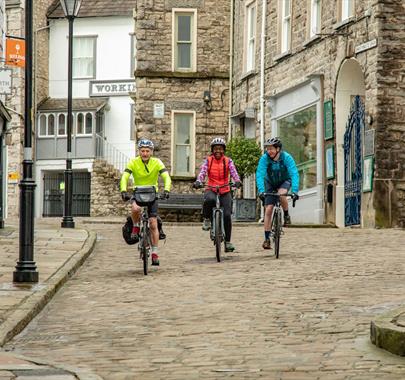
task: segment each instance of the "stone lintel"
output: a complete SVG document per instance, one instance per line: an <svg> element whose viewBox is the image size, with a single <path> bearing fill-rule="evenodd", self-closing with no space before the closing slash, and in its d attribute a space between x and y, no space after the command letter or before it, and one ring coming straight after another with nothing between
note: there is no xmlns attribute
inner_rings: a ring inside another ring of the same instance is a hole
<svg viewBox="0 0 405 380"><path fill-rule="evenodd" d="M229 72L181 72L159 71L135 70L135 78L147 77L154 78L152 77L167 78L175 78L196 79L229 79Z"/></svg>

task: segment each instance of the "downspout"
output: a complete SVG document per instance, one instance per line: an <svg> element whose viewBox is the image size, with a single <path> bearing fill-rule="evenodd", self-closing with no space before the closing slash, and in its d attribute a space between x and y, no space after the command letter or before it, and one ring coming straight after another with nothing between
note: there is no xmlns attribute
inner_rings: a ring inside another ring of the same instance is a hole
<svg viewBox="0 0 405 380"><path fill-rule="evenodd" d="M229 105L228 128L228 140L231 139L232 135L232 125L231 121L232 109L232 99L233 93L232 89L233 75L233 35L234 13L234 0L231 0L230 19L230 51L229 72L230 70L229 79Z"/></svg>
<svg viewBox="0 0 405 380"><path fill-rule="evenodd" d="M265 53L266 31L266 20L267 4L267 0L262 0L262 15L261 36L260 59L260 145L263 152L264 149L264 140L265 118Z"/></svg>

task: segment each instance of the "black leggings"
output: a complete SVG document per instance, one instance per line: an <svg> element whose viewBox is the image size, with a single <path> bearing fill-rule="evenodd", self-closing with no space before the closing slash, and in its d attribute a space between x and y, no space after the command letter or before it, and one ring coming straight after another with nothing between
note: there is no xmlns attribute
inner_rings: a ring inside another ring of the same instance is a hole
<svg viewBox="0 0 405 380"><path fill-rule="evenodd" d="M231 218L232 208L232 200L231 193L230 192L220 195L220 204L223 208L224 216L225 242L230 242L231 238L232 224ZM203 217L207 219L212 219L212 208L214 208L216 203L216 194L212 191L208 191L204 193L203 213Z"/></svg>

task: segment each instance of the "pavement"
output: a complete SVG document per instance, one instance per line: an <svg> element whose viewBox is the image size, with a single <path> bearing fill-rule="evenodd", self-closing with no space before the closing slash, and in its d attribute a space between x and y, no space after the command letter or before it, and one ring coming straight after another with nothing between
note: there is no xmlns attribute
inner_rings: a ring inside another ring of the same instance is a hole
<svg viewBox="0 0 405 380"><path fill-rule="evenodd" d="M25 327L44 307L58 290L76 271L91 253L95 245L96 239L96 233L82 228L78 226L73 229L60 229L60 221L55 219L35 221L34 236L34 258L39 276L38 284L21 284L13 283L13 273L19 257L19 227L17 219L6 220L5 228L0 230L0 346L2 347L15 336L22 331ZM80 371L72 367L62 367L54 364L36 360L2 351L0 351L0 380L40 380L70 380L74 379L87 380L95 380L100 378L88 372Z"/></svg>
<svg viewBox="0 0 405 380"><path fill-rule="evenodd" d="M144 292L159 284L150 281L159 274L154 270L147 280L141 275L123 288L122 300L129 296L128 290L136 284L140 292L124 306L137 305L147 312L136 315L139 319L138 328L152 323L151 330L161 332L163 340L142 341L151 333L143 330L137 336L146 353L137 351L124 341L127 358L117 357L116 346L111 354L111 361L104 353L111 341L118 345L115 307L103 311L103 325L107 332L93 331L97 325L90 324L87 334L93 338L85 344L94 344L93 355L73 350L62 341L48 339L44 336L33 339L37 353L27 340L23 356L3 347L21 332L92 253L98 236L92 230L99 229L101 242L97 258L91 260L102 271L100 275L105 286L105 275L117 261L124 268L122 255L112 250L123 242L114 239L121 223L123 218L77 218L75 229L60 229L60 219L40 219L35 222L35 260L39 274L39 283L18 285L12 282L19 251L18 220L6 220L6 229L0 230L0 347L0 380L84 380L121 379L122 365L128 366L127 378L132 379L131 373L144 369L139 378L155 378L156 371L161 371L168 379L195 378L195 368L215 367L205 373L200 371L198 377L213 378L240 374L244 378L273 376L267 353L275 357L285 379L340 378L342 371L348 379L402 379L405 374L403 365L394 358L384 356L367 345L364 326L371 323L376 345L389 350L382 342L392 339L392 335L378 332L388 327L399 332L399 350L405 335L403 297L398 281L403 274L399 258L404 241L404 231L387 230L387 234L380 230L328 230L292 229L285 243L286 256L279 261L251 262L257 264L251 268L245 266L254 254L264 253L252 248L252 236L257 235L258 226L251 223L235 225L235 234L241 242L240 251L224 263L231 271L217 277L220 268L212 257L186 259L178 254L195 245L194 239L201 241L200 232L195 232L193 223L181 228L166 224L173 241L164 248L174 267L167 268L168 262L159 269L161 282L167 275L168 291L181 285L190 290L197 282L199 290L186 293L183 301L189 314L193 304L201 304L203 288L212 283L214 288L227 288L233 284L238 293L224 293L220 304L213 302L197 315L189 315L190 323L180 326L168 324L168 331L158 330L149 317L158 303L162 305L161 316L166 313L172 298L175 315L168 320L178 321L179 300L162 292L160 303L156 299L144 300ZM232 320L233 313L225 313L224 324L219 320L212 320L212 315L223 314L225 305L234 305L242 299L250 299L249 309L242 308L244 316L230 330L225 320ZM174 345L173 337L185 339L190 335L191 340L183 343L197 354L179 364L166 358L170 350L187 352ZM211 350L204 349L216 344L234 347L234 355L218 367ZM68 299L88 296L93 300L102 295L101 305L106 302L99 289L91 290L89 282L79 278L74 285L84 287ZM57 316L56 309L61 311L62 322L47 326L47 333L54 337L60 335L60 323L67 322L63 311L70 305L55 306L51 314ZM265 345L265 352L255 350L264 332L275 341L271 343L284 351L278 353ZM273 290L276 282L282 295L267 293L268 302L264 303L259 293L251 293L252 288ZM162 357L150 362L146 357L150 354L149 343L154 349L162 343ZM110 279L112 289L105 291L116 300L119 288L113 281L121 282L121 271L119 277ZM380 254L373 254L366 260L367 252L372 252L385 235L388 239ZM87 320L97 317L87 301L79 312L87 312ZM295 345L299 348L301 359L284 350ZM192 341L210 331L212 342ZM284 337L277 321L292 328ZM45 353L46 347L58 347L60 342L60 352ZM255 273L256 282L248 284L249 273ZM318 333L308 328L313 321L320 329ZM310 333L305 343L300 337L307 329ZM267 280L269 262L275 270ZM246 357L242 355L241 347L250 347ZM228 340L227 334L239 336L239 340ZM87 268L83 276L89 279L89 271L95 268ZM259 324L255 328L245 329L251 326L253 319ZM86 319L77 317L70 320L79 323ZM186 244L179 237L190 236ZM308 263L308 256L313 254L314 262ZM271 317L268 305L274 305ZM114 314L109 326L109 312ZM191 272L191 283L185 282ZM135 335L131 329L125 336ZM362 290L367 283L369 290ZM342 322L350 314L350 320ZM38 345L42 338L44 346ZM341 318L333 319L334 314Z"/></svg>

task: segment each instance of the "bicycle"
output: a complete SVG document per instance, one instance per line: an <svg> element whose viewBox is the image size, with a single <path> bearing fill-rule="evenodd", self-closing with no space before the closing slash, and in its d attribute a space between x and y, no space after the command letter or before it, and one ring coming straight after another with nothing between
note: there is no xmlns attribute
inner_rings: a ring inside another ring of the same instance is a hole
<svg viewBox="0 0 405 380"><path fill-rule="evenodd" d="M233 183L229 183L229 184L213 186L205 185L205 187L211 189L216 195L215 207L213 207L211 221L210 237L213 242L215 246L216 252L216 258L219 263L221 261L221 257L222 243L224 243L225 237L224 230L224 220L223 209L220 204L220 194L219 190L222 188L227 187L235 188Z"/></svg>
<svg viewBox="0 0 405 380"><path fill-rule="evenodd" d="M274 205L273 212L271 227L271 236L273 240L274 250L276 258L277 259L279 258L280 244L281 235L285 232L283 232L282 213L282 209L280 199L281 196L290 197L293 199L293 207L295 207L295 203L297 199L294 199L292 194L280 194L276 192L268 192L264 194L263 192L264 196L270 195L276 197L276 204Z"/></svg>
<svg viewBox="0 0 405 380"><path fill-rule="evenodd" d="M157 194L155 186L137 186L133 194L133 197L139 206L143 207L142 214L141 212L140 227L138 249L141 259L143 263L143 269L144 275L148 275L148 268L150 252L152 246L151 239L149 224L149 220L148 207L152 205L155 200L164 198L161 195Z"/></svg>

